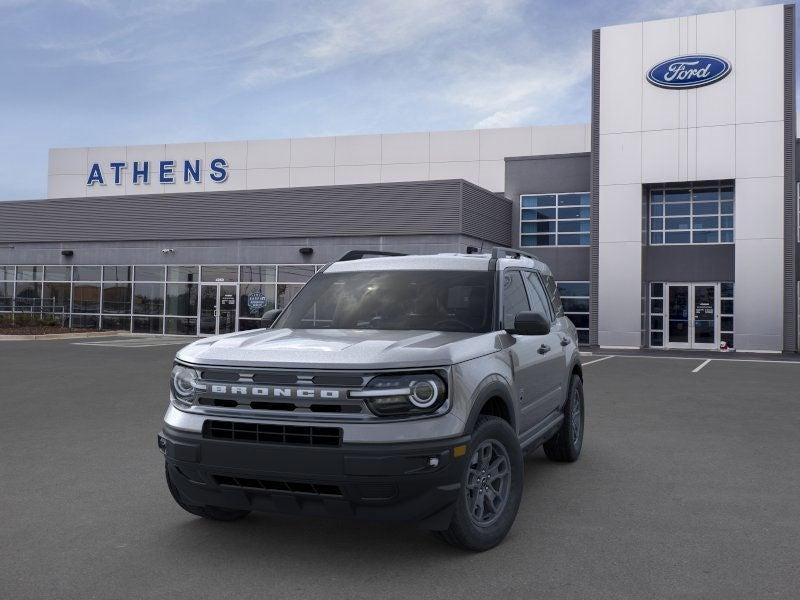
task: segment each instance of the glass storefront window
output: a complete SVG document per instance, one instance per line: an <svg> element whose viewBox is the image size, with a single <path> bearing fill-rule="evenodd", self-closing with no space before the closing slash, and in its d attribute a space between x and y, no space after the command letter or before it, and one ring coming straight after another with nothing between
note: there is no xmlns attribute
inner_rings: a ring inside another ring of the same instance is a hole
<svg viewBox="0 0 800 600"><path fill-rule="evenodd" d="M73 281L101 281L101 270L100 266L73 266Z"/></svg>
<svg viewBox="0 0 800 600"><path fill-rule="evenodd" d="M102 312L105 314L131 314L131 289L132 287L130 283L103 283L103 299Z"/></svg>
<svg viewBox="0 0 800 600"><path fill-rule="evenodd" d="M725 186L682 189L654 188L649 191L649 228L651 245L672 244L707 244L732 243L734 223L733 188Z"/></svg>
<svg viewBox="0 0 800 600"><path fill-rule="evenodd" d="M161 334L163 331L163 317L134 317L132 320L133 325L131 330L135 333L140 333Z"/></svg>
<svg viewBox="0 0 800 600"><path fill-rule="evenodd" d="M264 312L271 310L275 308L275 285L269 284L265 285L261 284L243 284L239 284L239 314L240 318L249 318L260 319Z"/></svg>
<svg viewBox="0 0 800 600"><path fill-rule="evenodd" d="M197 335L197 318L187 318L167 317L165 320L165 334L182 335Z"/></svg>
<svg viewBox="0 0 800 600"><path fill-rule="evenodd" d="M167 266L167 281L172 282L182 282L191 283L199 281L199 267L192 265L194 266Z"/></svg>
<svg viewBox="0 0 800 600"><path fill-rule="evenodd" d="M297 294L304 285L288 284L278 284L277 289L277 297L276 308L285 308L288 304Z"/></svg>
<svg viewBox="0 0 800 600"><path fill-rule="evenodd" d="M73 292L72 313L100 313L100 283L77 283L73 285Z"/></svg>
<svg viewBox="0 0 800 600"><path fill-rule="evenodd" d="M130 331L131 325L131 317L127 316L112 316L102 315L101 326L102 330L123 331Z"/></svg>
<svg viewBox="0 0 800 600"><path fill-rule="evenodd" d="M239 319L239 331L245 331L263 328L263 326L260 319Z"/></svg>
<svg viewBox="0 0 800 600"><path fill-rule="evenodd" d="M70 283L66 282L45 282L43 285L42 298L42 306L44 311L56 314L67 314L71 312L70 303Z"/></svg>
<svg viewBox="0 0 800 600"><path fill-rule="evenodd" d="M240 281L245 282L257 282L268 283L276 281L276 265L242 265L240 268Z"/></svg>
<svg viewBox="0 0 800 600"><path fill-rule="evenodd" d="M133 302L133 314L155 315L159 315L163 314L164 304L164 284L160 283L134 283Z"/></svg>
<svg viewBox="0 0 800 600"><path fill-rule="evenodd" d="M71 320L71 325L73 328L92 329L98 329L100 324L100 319L99 315L79 315L73 314Z"/></svg>
<svg viewBox="0 0 800 600"><path fill-rule="evenodd" d="M201 272L202 282L236 282L238 275L238 268L235 266L228 265L226 266L203 266Z"/></svg>
<svg viewBox="0 0 800 600"><path fill-rule="evenodd" d="M279 265L278 267L277 278L280 283L306 283L315 273L315 265Z"/></svg>
<svg viewBox="0 0 800 600"><path fill-rule="evenodd" d="M585 281L579 282L558 282L557 287L565 315L570 319L577 330L579 343L584 344L589 344L589 326L590 320L589 311L590 289L590 283Z"/></svg>
<svg viewBox="0 0 800 600"><path fill-rule="evenodd" d="M133 269L129 266L103 266L103 281L121 281L126 282L132 280L131 273Z"/></svg>
<svg viewBox="0 0 800 600"><path fill-rule="evenodd" d="M168 283L166 286L166 315L196 316L198 305L198 285L185 283Z"/></svg>
<svg viewBox="0 0 800 600"><path fill-rule="evenodd" d="M163 282L165 279L165 266L135 266L134 271L134 281L144 281Z"/></svg>
<svg viewBox="0 0 800 600"><path fill-rule="evenodd" d="M38 307L41 296L41 284L37 282L18 282L16 285L14 311L29 311L34 307Z"/></svg>
<svg viewBox="0 0 800 600"><path fill-rule="evenodd" d="M67 282L71 280L71 266L44 266L44 281L54 281Z"/></svg>
<svg viewBox="0 0 800 600"><path fill-rule="evenodd" d="M13 308L13 294L14 282L6 282L0 281L0 311L11 311Z"/></svg>
<svg viewBox="0 0 800 600"><path fill-rule="evenodd" d="M0 281L7 280L15 280L15 266L0 265Z"/></svg>
<svg viewBox="0 0 800 600"><path fill-rule="evenodd" d="M38 266L17 266L16 279L19 281L41 281L43 272L42 268Z"/></svg>

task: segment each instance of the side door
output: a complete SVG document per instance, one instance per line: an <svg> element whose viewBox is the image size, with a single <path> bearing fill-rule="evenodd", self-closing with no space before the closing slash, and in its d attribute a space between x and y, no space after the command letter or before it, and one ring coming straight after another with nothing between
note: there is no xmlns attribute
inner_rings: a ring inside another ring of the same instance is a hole
<svg viewBox="0 0 800 600"><path fill-rule="evenodd" d="M557 290L555 291L556 297L552 296L544 279L539 273L532 271L525 271L523 276L531 300L532 310L544 314L551 322L551 332L542 340L548 350L544 354L545 371L542 376L544 397L543 402L547 409L546 414L560 409L563 403L565 394L567 357L566 352L570 347L571 339L564 331L563 322L563 311L560 306L560 301L556 306Z"/></svg>
<svg viewBox="0 0 800 600"><path fill-rule="evenodd" d="M519 429L521 434L536 426L549 412L545 404L546 398L544 379L546 368L546 354L540 353L540 349L547 336L534 336L507 334L511 338L507 349L514 375L514 390L519 403L520 425ZM515 317L520 312L531 310L531 305L521 271L508 269L501 274L502 319L501 326L506 330L513 330Z"/></svg>

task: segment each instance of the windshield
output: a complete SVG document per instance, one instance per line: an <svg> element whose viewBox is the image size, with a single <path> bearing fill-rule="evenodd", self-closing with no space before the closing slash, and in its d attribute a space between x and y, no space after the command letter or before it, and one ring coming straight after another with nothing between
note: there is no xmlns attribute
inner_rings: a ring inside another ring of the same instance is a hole
<svg viewBox="0 0 800 600"><path fill-rule="evenodd" d="M274 328L317 329L327 328L342 329L427 330L483 333L491 330L493 310L493 273L472 271L367 271L343 273L320 273L305 286L276 322Z"/></svg>

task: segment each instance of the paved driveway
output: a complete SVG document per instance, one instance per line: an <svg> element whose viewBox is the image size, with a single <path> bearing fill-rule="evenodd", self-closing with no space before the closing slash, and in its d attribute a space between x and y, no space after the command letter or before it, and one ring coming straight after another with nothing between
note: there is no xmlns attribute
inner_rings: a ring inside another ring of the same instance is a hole
<svg viewBox="0 0 800 600"><path fill-rule="evenodd" d="M0 342L0 516L0 598L233 598L502 598L725 598L796 598L800 554L800 364L711 361L695 372L705 359L586 357L587 433L582 459L574 465L552 465L538 451L527 458L524 499L517 521L504 545L484 554L461 553L410 527L256 515L235 524L207 522L183 513L168 495L154 438L166 403L167 379L176 345L86 344L51 342Z"/></svg>

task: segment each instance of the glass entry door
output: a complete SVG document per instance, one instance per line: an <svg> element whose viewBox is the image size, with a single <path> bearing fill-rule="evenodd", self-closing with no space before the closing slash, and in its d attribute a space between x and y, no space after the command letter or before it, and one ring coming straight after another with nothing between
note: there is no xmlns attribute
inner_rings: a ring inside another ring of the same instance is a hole
<svg viewBox="0 0 800 600"><path fill-rule="evenodd" d="M672 348L716 349L719 342L718 320L719 312L719 301L718 284L667 284L666 307L668 323L666 335L666 346Z"/></svg>
<svg viewBox="0 0 800 600"><path fill-rule="evenodd" d="M214 335L234 332L236 320L236 285L201 285L200 296L199 335Z"/></svg>

